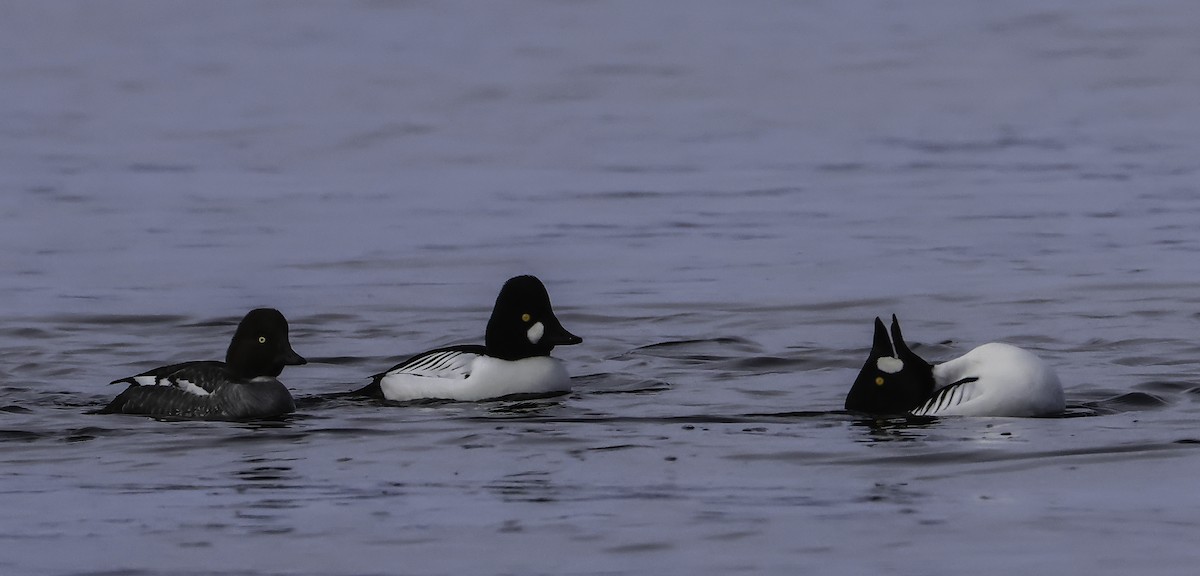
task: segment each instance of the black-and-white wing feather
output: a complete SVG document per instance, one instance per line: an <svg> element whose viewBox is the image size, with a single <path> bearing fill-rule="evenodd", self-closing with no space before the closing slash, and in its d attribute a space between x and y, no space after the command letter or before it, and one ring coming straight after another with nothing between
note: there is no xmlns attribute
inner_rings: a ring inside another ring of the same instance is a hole
<svg viewBox="0 0 1200 576"><path fill-rule="evenodd" d="M129 377L111 383L128 383L135 386L170 386L197 396L206 396L217 390L222 384L239 380L228 368L225 363L216 361L194 361L160 367Z"/></svg>
<svg viewBox="0 0 1200 576"><path fill-rule="evenodd" d="M375 380L388 376L402 374L431 377L464 379L470 376L470 367L473 360L485 353L485 348L481 346L457 346L433 350L420 354L395 366L387 371L374 376Z"/></svg>
<svg viewBox="0 0 1200 576"><path fill-rule="evenodd" d="M975 377L968 377L948 385L940 390L921 406L911 411L912 415L923 416L936 416L941 412L960 405L974 398L975 387L970 385L979 379Z"/></svg>
<svg viewBox="0 0 1200 576"><path fill-rule="evenodd" d="M226 415L224 406L212 394L222 388L239 381L228 369L224 363L215 361L201 361L164 366L130 377L114 381L113 383L127 383L131 385L100 412L107 413L153 414L189 418L208 418Z"/></svg>
<svg viewBox="0 0 1200 576"><path fill-rule="evenodd" d="M384 372L372 376L372 383L353 393L382 397L381 381L389 376L406 375L438 378L463 379L469 378L474 360L486 352L486 347L477 345L463 345L436 349L416 355Z"/></svg>

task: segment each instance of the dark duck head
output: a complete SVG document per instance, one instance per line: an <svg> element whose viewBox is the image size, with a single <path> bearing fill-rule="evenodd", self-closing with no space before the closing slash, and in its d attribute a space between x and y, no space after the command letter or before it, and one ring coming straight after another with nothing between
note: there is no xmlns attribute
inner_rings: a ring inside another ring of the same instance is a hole
<svg viewBox="0 0 1200 576"><path fill-rule="evenodd" d="M922 405L932 395L934 384L932 366L909 349L903 339L897 318L893 314L891 328L891 340L881 319L876 317L874 340L868 359L860 371L845 400L845 410L884 415L903 414Z"/></svg>
<svg viewBox="0 0 1200 576"><path fill-rule="evenodd" d="M488 355L507 360L514 360L538 356L548 356L556 345L572 345L581 343L582 339L566 330L554 314L548 294L542 282L534 276L526 275L512 278L505 283L498 296L486 329L485 346Z"/></svg>
<svg viewBox="0 0 1200 576"><path fill-rule="evenodd" d="M250 311L240 322L227 351L226 363L233 372L242 377L251 378L262 376L278 377L285 366L306 364L306 360L295 352L290 345L287 321L277 309L261 308Z"/></svg>

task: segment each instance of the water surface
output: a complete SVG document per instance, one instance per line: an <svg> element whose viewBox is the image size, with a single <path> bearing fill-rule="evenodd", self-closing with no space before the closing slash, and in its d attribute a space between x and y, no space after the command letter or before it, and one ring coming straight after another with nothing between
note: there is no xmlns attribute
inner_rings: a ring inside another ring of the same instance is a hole
<svg viewBox="0 0 1200 576"><path fill-rule="evenodd" d="M9 3L0 13L0 349L0 569L11 574L605 574L628 573L1192 573L1200 502L1192 483L1200 469L1197 433L1200 179L1200 43L1192 26L1200 12L1189 2L934 2L915 7L883 2L566 2L523 0L482 5L436 2L281 3L89 2ZM522 272L541 276L566 327L586 342L556 351L575 377L571 395L538 401L390 406L336 397L410 354L435 346L478 341L502 281ZM898 313L918 352L936 362L996 339L1033 349L1059 370L1072 418L861 420L839 409L869 346L874 316ZM106 382L167 362L221 357L239 317L255 306L277 306L291 319L293 347L312 362L282 375L299 402L299 413L279 422L177 422L87 414L120 391Z"/></svg>

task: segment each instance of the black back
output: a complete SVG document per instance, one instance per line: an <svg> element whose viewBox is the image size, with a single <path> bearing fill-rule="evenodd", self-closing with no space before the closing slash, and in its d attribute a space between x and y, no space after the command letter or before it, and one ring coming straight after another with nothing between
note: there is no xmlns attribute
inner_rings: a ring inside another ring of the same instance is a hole
<svg viewBox="0 0 1200 576"><path fill-rule="evenodd" d="M571 345L581 343L582 339L564 329L553 312L548 294L542 282L534 276L526 275L512 278L505 283L498 296L486 330L485 344L488 355L507 360L517 360L523 358L549 355L555 345ZM542 327L541 334L535 343L529 339L529 330L539 323Z"/></svg>
<svg viewBox="0 0 1200 576"><path fill-rule="evenodd" d="M911 351L903 339L897 318L893 314L891 329L891 340L881 319L876 317L873 345L868 358L846 397L845 409L873 414L902 414L921 406L932 394L934 383L931 365ZM880 367L880 358L891 359L884 362L890 368L894 368L897 360L901 363L898 370L890 371Z"/></svg>

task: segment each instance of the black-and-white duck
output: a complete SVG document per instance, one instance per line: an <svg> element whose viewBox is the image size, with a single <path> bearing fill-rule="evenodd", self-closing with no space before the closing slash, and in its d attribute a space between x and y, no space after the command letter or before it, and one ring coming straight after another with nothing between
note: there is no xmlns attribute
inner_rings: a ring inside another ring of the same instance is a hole
<svg viewBox="0 0 1200 576"><path fill-rule="evenodd" d="M890 338L882 320L876 317L874 340L870 354L846 398L845 408L852 411L891 415L907 413L924 416L1002 416L1025 417L1057 415L1065 410L1064 394L1058 377L1051 367L1030 351L1004 343L989 343L977 347L962 356L937 365L931 365L910 350L903 339L898 321L893 315Z"/></svg>
<svg viewBox="0 0 1200 576"><path fill-rule="evenodd" d="M570 378L561 361L550 356L554 346L581 344L582 339L566 330L554 314L548 294L542 282L534 276L527 275L510 278L502 287L487 325L484 345L464 345L436 349L416 355L386 371L373 376L371 384L355 392L397 401L432 399L477 401L517 395L551 395L570 391Z"/></svg>

